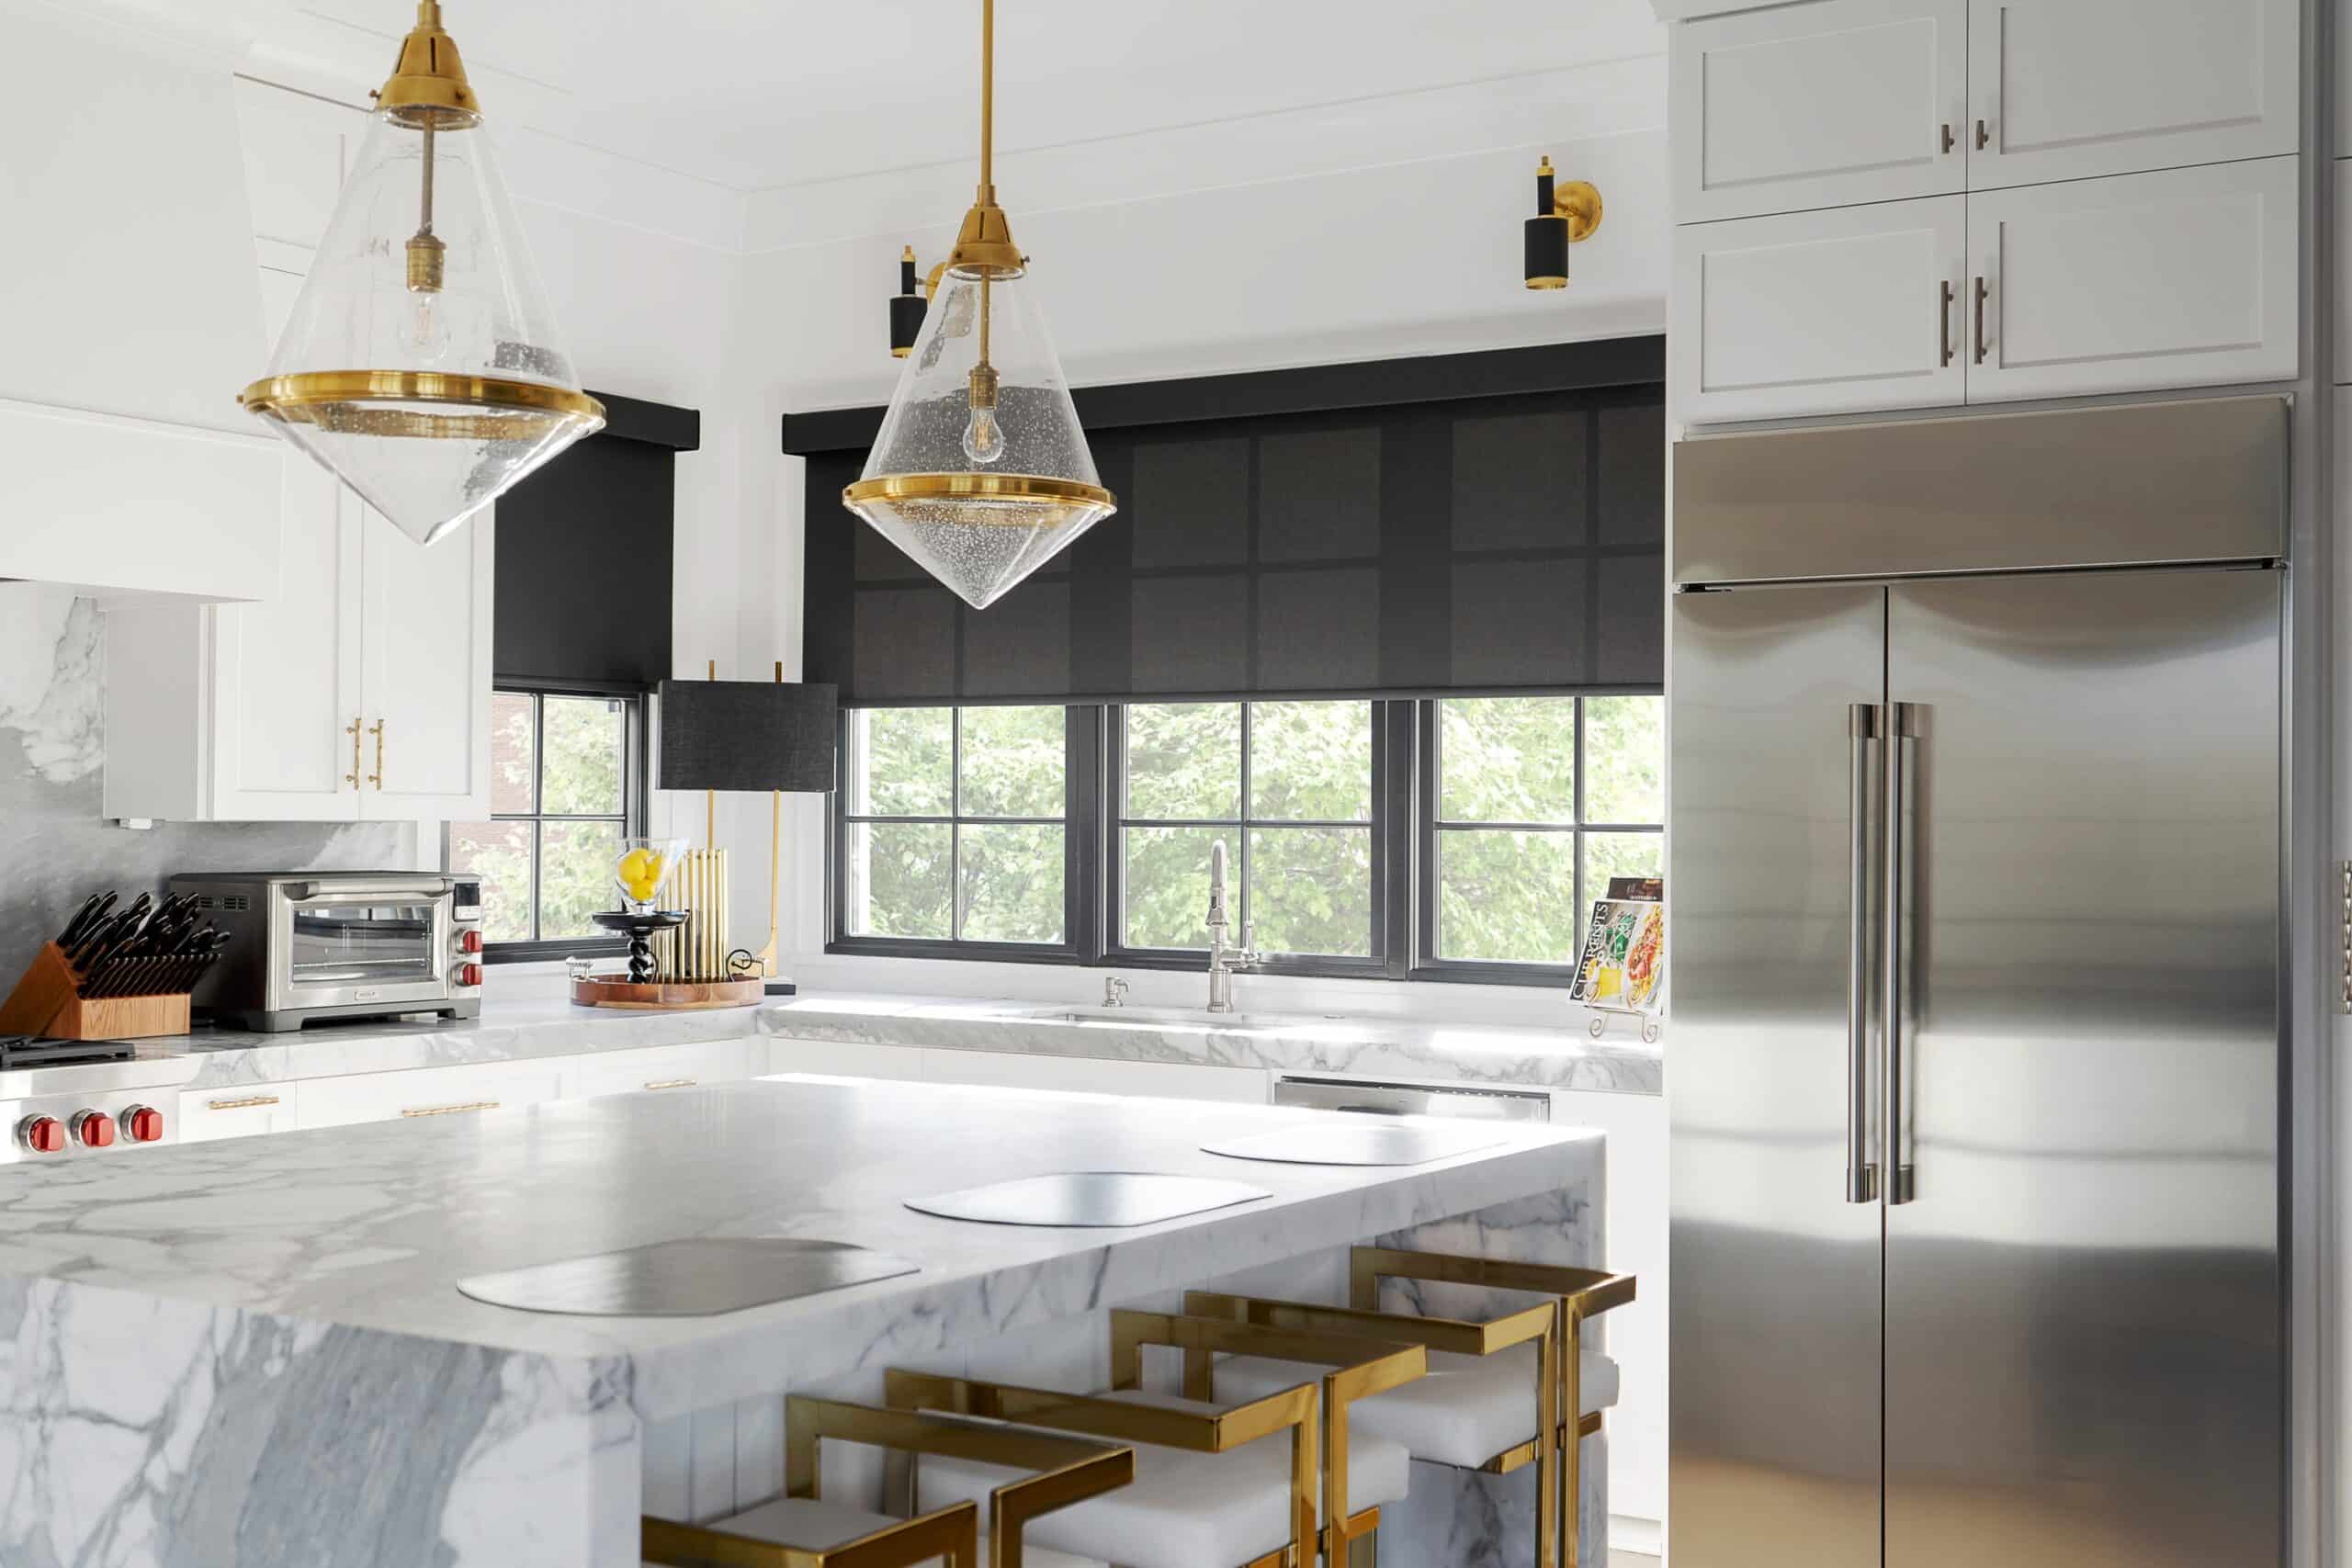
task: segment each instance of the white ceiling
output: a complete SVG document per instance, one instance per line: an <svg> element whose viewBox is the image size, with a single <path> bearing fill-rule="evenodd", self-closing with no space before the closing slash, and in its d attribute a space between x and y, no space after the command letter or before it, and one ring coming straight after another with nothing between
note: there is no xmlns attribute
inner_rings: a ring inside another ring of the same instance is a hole
<svg viewBox="0 0 2352 1568"><path fill-rule="evenodd" d="M973 159L977 141L978 0L444 0L446 17L491 116L741 191L766 190ZM998 16L998 139L1003 152L1061 147L1446 88L1467 89L1663 52L1664 36L1647 0L1002 0ZM254 51L363 87L382 73L413 13L407 0L232 0Z"/></svg>

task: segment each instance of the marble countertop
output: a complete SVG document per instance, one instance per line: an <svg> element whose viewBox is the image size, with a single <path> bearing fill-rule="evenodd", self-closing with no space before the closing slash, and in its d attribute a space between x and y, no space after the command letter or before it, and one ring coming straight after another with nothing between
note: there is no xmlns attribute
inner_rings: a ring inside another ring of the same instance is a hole
<svg viewBox="0 0 2352 1568"><path fill-rule="evenodd" d="M844 1043L1056 1055L1331 1074L1656 1095L1663 1091L1663 1051L1623 1026L1602 1040L1579 1027L1543 1028L1272 1012L1213 1015L1200 1010L1137 1006L1108 1007L903 995L814 993L770 1003L759 1010L758 1027L772 1036Z"/></svg>
<svg viewBox="0 0 2352 1568"><path fill-rule="evenodd" d="M134 1055L123 1061L0 1070L0 1100L40 1094L139 1089L217 1089L307 1078L743 1038L756 1031L752 1009L663 1013L580 1008L561 995L488 999L476 1021L425 1019L327 1024L299 1032L267 1033L199 1026L191 1034L131 1040Z"/></svg>
<svg viewBox="0 0 2352 1568"><path fill-rule="evenodd" d="M1656 1095L1662 1092L1662 1049L1623 1031L1597 1041L1583 1031L1272 1012L1210 1015L1204 1010L1136 1006L1114 1009L1029 1001L875 993L811 992L756 1008L675 1013L622 1011L575 1007L563 995L492 997L478 1020L338 1023L277 1035L200 1027L191 1035L136 1040L128 1061L0 1070L0 1100L56 1092L233 1088L310 1078L764 1036L866 1044L950 1048Z"/></svg>
<svg viewBox="0 0 2352 1568"><path fill-rule="evenodd" d="M0 1277L229 1309L234 1313L584 1362L625 1385L639 1416L654 1420L878 1363L889 1356L967 1343L1312 1251L1583 1184L1598 1178L1601 1134L1561 1126L1497 1127L1498 1145L1414 1168L1281 1165L1209 1156L1204 1140L1316 1122L1336 1112L900 1083L781 1079L573 1101L461 1118L411 1121L139 1150L116 1158L0 1168ZM457 1280L681 1236L809 1236L866 1245L921 1263L921 1273L712 1318L593 1318L528 1313L475 1303L456 1290ZM1270 1190L1269 1199L1132 1230L1074 1230L964 1224L909 1211L905 1200L1012 1178L1082 1169L1142 1169L1241 1180Z"/></svg>

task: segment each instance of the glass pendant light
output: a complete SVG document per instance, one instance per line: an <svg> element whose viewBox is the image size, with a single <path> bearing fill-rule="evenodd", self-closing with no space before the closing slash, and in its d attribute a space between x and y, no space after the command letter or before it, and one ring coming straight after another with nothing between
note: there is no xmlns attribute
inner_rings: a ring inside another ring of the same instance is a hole
<svg viewBox="0 0 2352 1568"><path fill-rule="evenodd" d="M379 93L370 128L265 377L241 393L242 404L345 482L410 536L425 545L444 536L521 479L604 423L603 407L584 392L560 341L454 42L443 28L438 0L422 0L391 77Z"/></svg>
<svg viewBox="0 0 2352 1568"><path fill-rule="evenodd" d="M1117 507L1100 481L1058 363L992 183L993 0L983 0L979 185L861 478L843 491L844 504L974 607L986 608Z"/></svg>

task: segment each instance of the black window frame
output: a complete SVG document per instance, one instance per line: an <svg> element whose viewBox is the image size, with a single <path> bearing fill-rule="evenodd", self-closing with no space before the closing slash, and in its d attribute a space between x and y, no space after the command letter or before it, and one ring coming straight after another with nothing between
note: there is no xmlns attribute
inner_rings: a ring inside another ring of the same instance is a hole
<svg viewBox="0 0 2352 1568"><path fill-rule="evenodd" d="M1490 695L1577 702L1576 822L1527 826L1576 835L1607 832L1663 833L1663 825L1585 821L1587 698L1663 695L1661 684L1598 686L1549 694L1464 692L1409 698L1365 699L1372 711L1370 861L1371 957L1287 953L1269 958L1250 974L1517 986L1565 990L1574 980L1575 957L1556 963L1445 958L1437 953L1437 839L1444 831L1505 830L1515 824L1447 823L1441 820L1439 701ZM1206 962L1202 950L1125 946L1121 939L1121 829L1133 825L1234 826L1236 863L1246 867L1249 809L1245 719L1242 815L1237 823L1130 818L1125 812L1127 707L1150 704L1067 705L1065 942L1056 945L848 935L843 872L851 822L871 818L849 813L845 787L835 790L828 860L829 953L1025 963L1104 968L1199 971ZM1334 826L1363 831L1364 824L1264 819L1271 828ZM1316 698L1202 697L1184 700L1241 705ZM1579 852L1574 897L1579 920L1589 908ZM851 710L842 710L842 785L846 784ZM1247 919L1247 872L1239 876ZM944 703L889 706L959 706Z"/></svg>
<svg viewBox="0 0 2352 1568"><path fill-rule="evenodd" d="M1265 955L1249 973L1365 978L1392 977L1393 931L1388 910L1395 893L1387 871L1393 861L1392 801L1384 786L1384 755L1396 703L1373 699L1335 699L1371 708L1371 736L1368 758L1371 812L1369 821L1257 818L1251 813L1251 707L1270 703L1320 700L1250 697L1205 700L1204 705L1237 705L1241 708L1238 816L1232 819L1130 818L1126 813L1126 736L1129 707L1188 705L1157 702L1106 705L1109 766L1097 807L1104 837L1102 891L1097 918L1103 940L1103 964L1139 968L1197 969L1206 964L1205 949L1129 947L1124 940L1124 832L1130 827L1232 828L1232 872L1238 892L1235 941L1250 922L1251 829L1340 829L1369 835L1367 955L1285 953ZM1208 891L1204 882L1200 894L1204 910Z"/></svg>
<svg viewBox="0 0 2352 1568"><path fill-rule="evenodd" d="M523 695L532 700L533 748L533 810L527 813L491 812L490 822L529 822L534 833L530 905L532 930L538 926L541 862L537 839L539 825L548 821L612 821L621 824L624 838L646 836L651 773L652 693L642 685L626 682L505 681L493 681L492 695ZM619 701L626 715L622 812L618 815L544 812L545 700L549 697ZM498 964L626 955L626 939L606 937L543 938L535 936L527 941L486 942L481 957L484 964ZM444 823L442 864L451 867L453 823Z"/></svg>
<svg viewBox="0 0 2352 1568"><path fill-rule="evenodd" d="M1416 814L1413 978L1482 984L1565 986L1572 982L1578 962L1574 955L1559 963L1443 957L1440 953L1440 838L1444 832L1523 831L1569 835L1575 842L1573 907L1577 913L1577 942L1595 891L1586 887L1582 839L1593 834L1657 834L1663 843L1664 824L1597 823L1587 820L1587 701L1597 698L1664 695L1662 684L1640 684L1617 687L1594 687L1545 695L1516 692L1495 694L1513 700L1574 701L1573 821L1566 823L1449 821L1442 817L1442 745L1440 704L1449 700L1476 700L1483 693L1452 693L1414 703L1416 793L1423 807Z"/></svg>
<svg viewBox="0 0 2352 1568"><path fill-rule="evenodd" d="M837 750L839 775L832 792L827 862L828 953L1069 964L1101 962L1100 942L1088 938L1090 906L1084 891L1099 873L1099 859L1090 847L1090 833L1100 831L1098 823L1081 818L1080 803L1100 791L1101 706L1045 703L964 704L888 704L890 708L940 707L951 712L950 810L946 816L856 813L850 810L849 775L853 761L853 730L857 708L840 710ZM944 824L950 827L951 931L962 925L960 889L960 835L964 825L1051 825L1055 819L1043 818L969 818L961 813L962 711L982 705L1062 707L1065 716L1064 880L1063 941L1058 943L1034 943L945 937L899 937L852 932L849 926L847 863L853 827L877 822Z"/></svg>

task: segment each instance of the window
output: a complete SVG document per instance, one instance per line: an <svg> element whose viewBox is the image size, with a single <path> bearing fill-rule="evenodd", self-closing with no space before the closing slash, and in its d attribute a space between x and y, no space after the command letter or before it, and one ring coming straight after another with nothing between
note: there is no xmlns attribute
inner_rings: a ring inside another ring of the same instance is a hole
<svg viewBox="0 0 2352 1568"><path fill-rule="evenodd" d="M1069 946L1069 716L1061 707L854 708L844 713L845 780L839 827L839 930L849 939L1061 949Z"/></svg>
<svg viewBox="0 0 2352 1568"><path fill-rule="evenodd" d="M835 838L836 951L1190 968L1201 965L1212 845L1227 844L1230 906L1278 972L1566 985L1592 900L1605 895L1610 877L1663 874L1663 697L1632 694L1361 701L1235 701L1031 707L866 708L844 710L845 771Z"/></svg>
<svg viewBox="0 0 2352 1568"><path fill-rule="evenodd" d="M1422 948L1427 962L1570 965L1577 957L1590 901L1605 895L1610 877L1663 875L1663 698L1653 694L1570 698L1439 699L1428 705L1430 820L1424 842L1426 878Z"/></svg>
<svg viewBox="0 0 2352 1568"><path fill-rule="evenodd" d="M492 821L448 826L445 861L450 870L477 875L483 883L483 933L493 957L530 957L621 946L590 922L592 913L615 907L612 868L621 838L643 832L644 803L645 701L641 694L500 689L493 694L492 721Z"/></svg>
<svg viewBox="0 0 2352 1568"><path fill-rule="evenodd" d="M1239 920L1254 923L1261 953L1370 960L1379 957L1374 919L1374 705L1363 702L1136 705L1123 709L1114 950L1203 950L1212 845L1222 840L1228 848L1228 883Z"/></svg>

